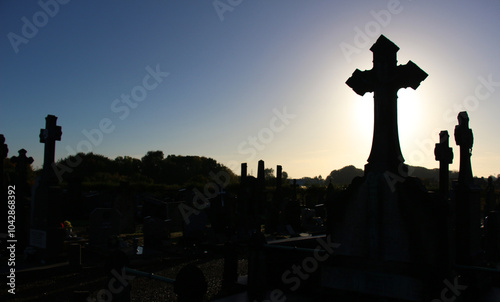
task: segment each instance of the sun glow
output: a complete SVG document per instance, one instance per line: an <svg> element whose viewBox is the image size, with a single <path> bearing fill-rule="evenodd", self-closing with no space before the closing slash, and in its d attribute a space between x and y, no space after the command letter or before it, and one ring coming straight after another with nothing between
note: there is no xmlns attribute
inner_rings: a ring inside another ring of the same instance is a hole
<svg viewBox="0 0 500 302"><path fill-rule="evenodd" d="M410 144L410 142L414 140L418 130L417 128L418 122L422 115L422 104L419 99L416 91L410 88L400 89L398 92L398 127L400 142L401 146Z"/></svg>

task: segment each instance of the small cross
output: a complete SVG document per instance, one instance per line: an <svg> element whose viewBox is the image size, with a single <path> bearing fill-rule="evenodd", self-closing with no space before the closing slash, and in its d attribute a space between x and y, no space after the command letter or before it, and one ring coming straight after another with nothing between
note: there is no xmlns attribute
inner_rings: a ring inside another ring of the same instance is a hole
<svg viewBox="0 0 500 302"><path fill-rule="evenodd" d="M7 157L8 153L8 146L9 145L5 144L5 138L3 134L0 134L0 160L3 160L3 159ZM2 165L3 165L3 161L2 161Z"/></svg>
<svg viewBox="0 0 500 302"><path fill-rule="evenodd" d="M458 124L455 128L455 138L456 144L460 146L460 165L458 182L462 184L468 184L472 183L473 179L471 164L471 157L473 142L473 135L472 131L469 127L469 119L468 115L466 111L458 113Z"/></svg>
<svg viewBox="0 0 500 302"><path fill-rule="evenodd" d="M32 164L34 161L32 157L28 157L26 156L27 152L25 149L20 149L18 152L19 156L14 156L10 159L12 163L16 163L16 167L15 169L17 176L17 182L20 187L25 186L27 186L27 170L28 166Z"/></svg>
<svg viewBox="0 0 500 302"><path fill-rule="evenodd" d="M62 127L56 125L57 121L57 117L53 115L48 115L46 118L46 128L40 130L40 142L45 144L44 155L44 159L43 170L45 175L51 180L55 175L51 169L51 167L55 160L55 142L61 140L62 132Z"/></svg>
<svg viewBox="0 0 500 302"><path fill-rule="evenodd" d="M448 197L449 170L449 166L453 161L453 151L451 147L449 147L449 136L448 131L440 131L440 143L435 144L435 151L434 149L435 157L436 161L439 161L440 165L439 172L439 187L440 193L442 197L447 199Z"/></svg>
<svg viewBox="0 0 500 302"><path fill-rule="evenodd" d="M378 172L383 173L387 171L398 173L402 167L408 169L404 164L404 160L401 152L398 134L397 113L397 91L401 88L411 87L415 90L428 75L410 60L406 65L397 65L396 53L400 48L381 34L376 42L370 49L373 53L373 69L362 71L356 69L346 83L350 87L358 94L362 96L368 92L374 92L374 130L371 153L368 159L368 163L365 167L365 174L368 172Z"/></svg>

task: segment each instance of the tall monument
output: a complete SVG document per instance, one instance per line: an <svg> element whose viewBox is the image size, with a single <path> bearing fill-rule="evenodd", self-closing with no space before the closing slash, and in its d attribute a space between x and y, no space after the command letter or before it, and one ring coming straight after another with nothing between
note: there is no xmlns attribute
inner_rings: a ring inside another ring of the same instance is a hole
<svg viewBox="0 0 500 302"><path fill-rule="evenodd" d="M340 292L358 292L366 295L408 301L425 301L433 296L429 294L433 285L439 283L445 269L446 227L442 219L445 214L445 206L441 199L429 194L418 178L409 177L400 146L397 117L397 90L408 87L416 89L428 75L410 60L406 65L398 65L396 56L399 47L382 35L370 49L373 53L373 69L364 71L356 70L345 83L361 96L368 92L374 92L374 129L371 151L365 169L364 176L355 178L347 189L342 192L330 209L329 218L329 231L334 241L340 244L332 264L324 269L323 285Z"/></svg>

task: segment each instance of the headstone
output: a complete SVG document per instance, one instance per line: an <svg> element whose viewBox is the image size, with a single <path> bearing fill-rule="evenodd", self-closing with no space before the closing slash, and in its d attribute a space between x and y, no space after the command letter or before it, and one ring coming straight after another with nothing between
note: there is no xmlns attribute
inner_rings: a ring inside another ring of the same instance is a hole
<svg viewBox="0 0 500 302"><path fill-rule="evenodd" d="M27 151L24 149L20 149L18 152L19 156L15 156L11 158L11 162L15 164L16 180L15 179L17 194L21 193L22 194L28 196L30 189L27 180L27 172L29 167L34 161L32 157L26 157Z"/></svg>
<svg viewBox="0 0 500 302"><path fill-rule="evenodd" d="M48 184L53 184L57 183L57 179L53 165L55 164L55 142L61 140L62 132L62 127L57 125L57 117L53 115L48 115L46 118L46 125L45 129L40 129L40 142L44 144L44 152L43 175L44 181Z"/></svg>
<svg viewBox="0 0 500 302"><path fill-rule="evenodd" d="M494 263L498 263L500 260L500 212L496 211L491 211L485 219L486 242L486 253L488 260Z"/></svg>
<svg viewBox="0 0 500 302"><path fill-rule="evenodd" d="M247 163L241 163L241 170L240 183L241 185L244 184L245 181L247 176Z"/></svg>
<svg viewBox="0 0 500 302"><path fill-rule="evenodd" d="M453 150L449 146L449 135L447 131L440 131L440 143L436 144L435 149L435 159L440 162L439 175L439 188L440 194L443 198L447 200L449 196L449 166L453 161Z"/></svg>
<svg viewBox="0 0 500 302"><path fill-rule="evenodd" d="M472 171L471 160L473 141L473 135L472 131L469 127L469 118L467 112L460 112L458 115L458 124L455 128L455 140L460 149L460 167L458 181L454 186L456 222L456 261L460 264L478 264L479 259L481 252L481 221L480 198L480 188L474 184Z"/></svg>
<svg viewBox="0 0 500 302"><path fill-rule="evenodd" d="M47 257L56 256L61 252L63 248L64 230L61 224L64 219L62 217L62 190L57 186L58 182L55 172L55 142L61 140L62 132L60 126L57 126L57 117L49 114L46 118L46 128L40 130L40 142L44 144L44 161L42 175L36 181L31 202L31 230L30 245L38 244L46 247L44 252ZM46 240L45 244L39 242L39 240Z"/></svg>
<svg viewBox="0 0 500 302"><path fill-rule="evenodd" d="M272 202L267 207L266 233L271 233L275 232L284 228L284 222L282 218L283 203L282 180L282 166L277 165L276 174L276 186Z"/></svg>
<svg viewBox="0 0 500 302"><path fill-rule="evenodd" d="M170 238L170 221L169 216L168 203L151 197L148 197L143 200L143 206L142 210L143 216L143 225L144 247L145 250L163 250ZM189 220L191 221L191 218L196 215L191 215Z"/></svg>
<svg viewBox="0 0 500 302"><path fill-rule="evenodd" d="M21 247L26 247L29 241L30 213L30 198L31 192L27 179L27 172L29 167L34 161L32 157L26 157L27 151L24 149L18 150L19 156L11 158L11 161L16 165L15 170L15 180L14 182L16 186L16 225L19 242Z"/></svg>
<svg viewBox="0 0 500 302"><path fill-rule="evenodd" d="M180 270L176 277L176 280L174 284L174 291L177 295L177 302L200 302L204 301L204 297L207 291L207 282L205 277L202 271L198 267L193 264L188 264Z"/></svg>
<svg viewBox="0 0 500 302"><path fill-rule="evenodd" d="M8 153L8 146L5 142L5 138L3 134L0 134L0 187L1 185L0 191L0 195L3 201L3 202L7 203L8 198L7 197L7 185L5 177L4 172L4 161L7 157ZM8 213L4 210L1 218L2 220L2 229L0 233L4 233L6 237L6 231L8 228L8 218L7 220ZM7 204L4 204L4 209L7 209Z"/></svg>
<svg viewBox="0 0 500 302"><path fill-rule="evenodd" d="M120 232L126 234L130 234L135 233L136 229L135 222L135 211L134 196L131 188L128 182L121 182L118 189L117 195L114 201L113 207L118 210L121 215L121 221Z"/></svg>
<svg viewBox="0 0 500 302"><path fill-rule="evenodd" d="M276 180L276 192L279 193L277 192L281 193L282 185L282 167L281 165L277 165Z"/></svg>
<svg viewBox="0 0 500 302"><path fill-rule="evenodd" d="M458 180L461 185L470 185L473 181L473 177L471 165L471 160L473 141L473 135L472 131L469 127L469 118L467 112L459 112L457 119L459 124L455 128L455 139L456 143L460 148L460 165L459 176Z"/></svg>
<svg viewBox="0 0 500 302"><path fill-rule="evenodd" d="M449 135L447 131L440 131L440 142L435 145L435 159L440 162L439 169L439 194L444 202L447 204L450 209L453 208L452 202L449 198L449 164L451 164L453 160L453 151L451 147L449 147ZM448 262L449 266L453 266L456 260L455 247L455 234L454 217L450 214L442 219L446 221L447 229L447 240Z"/></svg>
<svg viewBox="0 0 500 302"><path fill-rule="evenodd" d="M90 246L98 248L107 249L115 248L113 247L115 238L120 235L120 213L116 209L104 208L97 208L91 212L89 219L89 242Z"/></svg>
<svg viewBox="0 0 500 302"><path fill-rule="evenodd" d="M486 193L485 214L487 216L489 212L494 211L497 207L497 203L496 199L495 188L493 182L493 178L491 175L488 179L488 186L487 184L485 195Z"/></svg>
<svg viewBox="0 0 500 302"><path fill-rule="evenodd" d="M399 47L382 35L370 49L373 53L373 69L365 71L356 70L346 83L358 94L362 96L367 92L374 92L374 128L372 145L368 162L365 166L364 176L353 180L350 186L336 198L334 206L329 207L329 233L340 245L333 260L323 268L323 286L338 292L346 293L352 291L362 294L374 295L380 298L393 298L412 301L418 301L427 299L426 291L441 283L445 272L445 251L446 225L441 221L446 214L444 203L427 192L419 179L408 176L408 169L404 162L400 147L397 122L397 93L399 89L409 87L416 89L428 75L411 61L404 65L397 65L396 55ZM346 279L336 278L340 275L350 276Z"/></svg>
<svg viewBox="0 0 500 302"><path fill-rule="evenodd" d="M3 134L0 134L0 183L2 186L3 189L5 183L4 174L4 159L6 159L8 154L8 146L9 145L5 144L5 138Z"/></svg>

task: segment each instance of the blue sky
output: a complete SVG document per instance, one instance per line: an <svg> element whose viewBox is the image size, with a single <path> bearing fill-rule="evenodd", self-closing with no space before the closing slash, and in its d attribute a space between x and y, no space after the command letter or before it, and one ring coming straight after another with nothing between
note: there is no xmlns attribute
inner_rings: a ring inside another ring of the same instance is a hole
<svg viewBox="0 0 500 302"><path fill-rule="evenodd" d="M258 160L263 159L270 168L280 164L291 177L325 175L350 163L362 169L370 152L373 127L373 95L357 96L345 83L355 69L372 69L371 46L382 33L399 46L398 62L405 65L410 59L430 75L417 90L401 89L399 95L399 131L402 151L407 164L433 168L438 167L433 151L440 130L448 130L455 157L451 168L458 170L459 150L454 141L453 132L459 111L468 110L475 141L472 159L473 171L478 177L500 174L500 118L500 38L500 3L496 1L459 2L455 1L300 1L296 0L264 1L69 1L44 0L38 1L0 1L0 133L5 135L11 157L24 147L35 160L34 167L42 166L43 148L38 136L48 114L56 115L63 131L62 140L57 143L56 160L79 151L90 151L112 158L123 155L140 158L151 150L162 150L165 154L209 156L231 167L238 173L240 162L248 162L250 172L256 173ZM150 71L156 70L157 81ZM127 102L122 95L131 95Z"/></svg>

